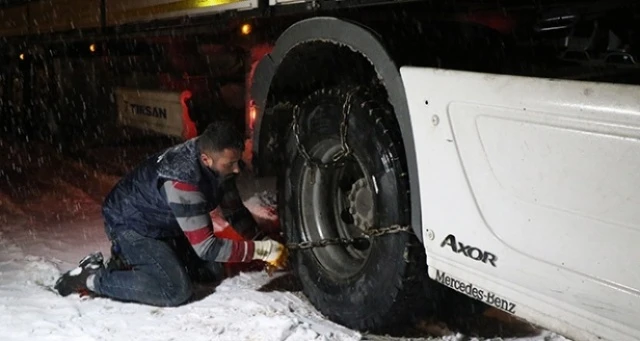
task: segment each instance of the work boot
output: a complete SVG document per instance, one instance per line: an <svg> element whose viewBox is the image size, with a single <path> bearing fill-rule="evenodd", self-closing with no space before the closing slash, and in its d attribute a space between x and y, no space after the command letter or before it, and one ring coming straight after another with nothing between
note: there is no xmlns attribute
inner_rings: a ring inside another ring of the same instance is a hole
<svg viewBox="0 0 640 341"><path fill-rule="evenodd" d="M99 252L93 253L83 258L79 263L79 266L63 274L55 283L54 288L61 296L67 296L73 293L78 293L82 295L87 295L90 291L87 286L87 278L104 269L103 261L104 261L102 253Z"/></svg>

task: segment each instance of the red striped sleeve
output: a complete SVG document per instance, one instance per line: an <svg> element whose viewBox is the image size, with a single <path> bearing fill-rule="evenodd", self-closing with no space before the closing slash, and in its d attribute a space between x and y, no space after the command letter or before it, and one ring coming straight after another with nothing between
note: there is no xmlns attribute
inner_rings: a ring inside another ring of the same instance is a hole
<svg viewBox="0 0 640 341"><path fill-rule="evenodd" d="M254 251L254 243L250 241L234 241L231 248L231 252L227 262L248 262L252 260Z"/></svg>
<svg viewBox="0 0 640 341"><path fill-rule="evenodd" d="M204 226L204 227L194 230L189 231L185 230L183 230L184 233L189 241L191 245L195 245L205 241L205 240L214 236L213 231L213 229L209 226Z"/></svg>
<svg viewBox="0 0 640 341"><path fill-rule="evenodd" d="M250 262L253 258L254 249L255 247L253 241L237 241L220 238L216 238L210 216L206 207L207 202L205 197L196 186L189 184L176 181L166 181L162 188L162 191L181 229L198 256L206 260L221 262Z"/></svg>

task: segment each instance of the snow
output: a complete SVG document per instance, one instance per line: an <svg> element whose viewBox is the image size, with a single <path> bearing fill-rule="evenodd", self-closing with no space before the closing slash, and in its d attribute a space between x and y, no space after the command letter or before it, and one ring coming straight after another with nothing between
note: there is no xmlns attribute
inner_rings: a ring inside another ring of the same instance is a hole
<svg viewBox="0 0 640 341"><path fill-rule="evenodd" d="M57 160L64 171L55 173L48 169L23 170L32 179L27 182L21 174L4 173L0 182L0 332L0 339L5 341L30 340L48 341L61 340L234 340L285 340L289 341L318 340L397 340L404 339L363 334L343 327L324 318L306 299L301 292L288 290L277 284L279 279L286 279L287 273L277 273L271 276L262 271L244 272L225 280L210 292L204 287L204 294L197 300L181 307L162 308L132 303L123 303L104 298L92 298L73 295L64 298L49 289L62 273L74 267L81 258L91 252L102 251L105 256L109 256L109 244L104 234L97 191L86 190L97 179L101 181L101 194L118 178L85 170L87 177L69 176L63 169L73 170L74 175L85 166L73 162ZM272 206L275 199L273 193L257 189L261 186L246 179L241 188L252 190L244 202L260 222L273 221L276 217ZM539 335L518 338L500 337L486 340L537 341L568 341L562 337L543 330ZM420 338L423 340L462 341L483 339L469 338L457 332L448 332L437 337ZM40 179L34 172L50 175ZM32 183L45 180L46 185Z"/></svg>
<svg viewBox="0 0 640 341"><path fill-rule="evenodd" d="M216 287L214 293L190 304L174 308L161 308L129 303L122 303L103 298L81 298L75 294L64 299L48 289L62 272L71 269L85 254L97 249L108 255L109 245L103 233L100 218L94 218L79 222L61 225L54 230L43 226L2 226L0 237L0 317L0 328L3 332L2 340L152 340L177 340L187 338L191 341L202 340L359 340L360 334L329 322L300 297L293 293L260 290L283 273L270 277L264 272L242 273L226 280Z"/></svg>

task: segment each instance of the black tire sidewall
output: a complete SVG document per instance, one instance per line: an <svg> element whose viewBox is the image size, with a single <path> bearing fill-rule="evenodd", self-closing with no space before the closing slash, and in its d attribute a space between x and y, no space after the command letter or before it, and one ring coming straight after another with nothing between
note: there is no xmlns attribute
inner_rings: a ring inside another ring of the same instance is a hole
<svg viewBox="0 0 640 341"><path fill-rule="evenodd" d="M406 233L396 233L377 238L373 241L367 262L357 275L347 278L334 278L323 267L312 252L308 250L293 251L291 258L292 268L302 283L305 294L319 310L334 320L351 327L361 328L382 317L396 302L408 267L407 250L411 236ZM369 176L375 178L378 190L375 196L376 228L393 224L406 224L409 219L409 204L407 183L401 176L403 171L399 156L393 140L382 121L385 111L365 94L358 93L352 99L349 124L348 143ZM301 196L300 185L305 168L305 160L296 148L296 142L293 136L289 136L287 144L287 155L291 155L280 183L281 209L285 231L290 242L299 242L303 240L301 229L303 223L299 213ZM332 105L341 108L346 96L346 90L333 90L313 94L300 107L301 132L307 137L302 141L308 151L316 143L330 136L339 141L340 112L321 117L322 124L305 124L306 115L317 106Z"/></svg>

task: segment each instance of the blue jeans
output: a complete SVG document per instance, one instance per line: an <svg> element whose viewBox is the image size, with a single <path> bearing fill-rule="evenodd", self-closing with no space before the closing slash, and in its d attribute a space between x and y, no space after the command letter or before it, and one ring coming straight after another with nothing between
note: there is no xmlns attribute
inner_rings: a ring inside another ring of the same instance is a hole
<svg viewBox="0 0 640 341"><path fill-rule="evenodd" d="M119 256L128 267L124 269L104 270L96 274L95 285L95 292L99 295L122 301L142 303L157 306L177 306L188 302L194 293L193 282L195 274L205 271L220 279L223 272L222 263L202 261L189 246L185 239L162 240L145 237L130 229L112 232L107 228L107 233L119 252Z"/></svg>

